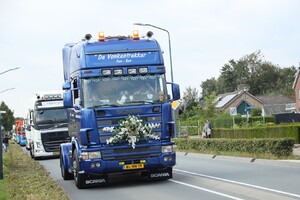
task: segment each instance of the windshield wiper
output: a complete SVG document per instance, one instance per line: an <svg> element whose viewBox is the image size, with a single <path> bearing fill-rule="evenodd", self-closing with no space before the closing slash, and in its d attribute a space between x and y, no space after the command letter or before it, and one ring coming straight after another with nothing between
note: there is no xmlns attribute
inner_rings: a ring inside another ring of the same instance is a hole
<svg viewBox="0 0 300 200"><path fill-rule="evenodd" d="M63 123L57 124L53 126L50 128L49 129L59 128L64 126L68 124L66 121L65 123Z"/></svg>
<svg viewBox="0 0 300 200"><path fill-rule="evenodd" d="M151 104L154 102L152 101L143 101L139 100L141 101L129 101L127 102L126 100L125 104L137 104L135 103L140 104Z"/></svg>
<svg viewBox="0 0 300 200"><path fill-rule="evenodd" d="M97 105L89 107L90 108L92 109L100 107L118 107L121 105L115 104L103 104L101 105Z"/></svg>

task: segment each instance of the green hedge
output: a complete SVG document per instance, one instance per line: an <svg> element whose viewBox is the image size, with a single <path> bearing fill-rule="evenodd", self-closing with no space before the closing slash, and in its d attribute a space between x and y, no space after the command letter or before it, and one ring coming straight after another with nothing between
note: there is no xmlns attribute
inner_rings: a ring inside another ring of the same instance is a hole
<svg viewBox="0 0 300 200"><path fill-rule="evenodd" d="M234 117L235 125L241 126L247 124L252 125L254 124L255 125L258 123L266 124L271 123L275 124L275 116L266 116L264 117L260 116L256 116L250 117L247 119L248 118L240 116L236 116ZM231 116L222 117L224 116L220 117L216 117L208 119L213 122L214 129L215 128L232 128L233 124L233 117ZM205 119L206 120L199 118L189 118L185 120L179 118L180 125L184 126L188 126L197 125L199 121L201 125L207 120Z"/></svg>
<svg viewBox="0 0 300 200"><path fill-rule="evenodd" d="M296 143L300 143L300 128L299 124L297 125L279 125L267 127L253 128L239 128L235 129L219 128L214 128L212 131L212 137L215 138L221 138L234 139L243 138L247 139L260 138L294 138L294 139Z"/></svg>
<svg viewBox="0 0 300 200"><path fill-rule="evenodd" d="M294 142L294 138L285 138L273 139L269 138L261 139L198 139L186 138L188 139L180 138L173 139L177 145L177 149L180 150L202 152L243 152L253 154L271 154L279 158L291 156L293 152Z"/></svg>

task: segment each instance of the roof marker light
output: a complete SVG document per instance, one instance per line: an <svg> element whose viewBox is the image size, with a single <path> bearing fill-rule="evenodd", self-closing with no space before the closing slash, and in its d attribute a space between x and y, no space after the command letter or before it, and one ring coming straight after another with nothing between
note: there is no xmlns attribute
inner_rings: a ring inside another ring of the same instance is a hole
<svg viewBox="0 0 300 200"><path fill-rule="evenodd" d="M105 32L98 32L98 40L100 41L104 41L105 40L104 33Z"/></svg>
<svg viewBox="0 0 300 200"><path fill-rule="evenodd" d="M133 39L139 39L139 34L138 30L134 30L133 33Z"/></svg>

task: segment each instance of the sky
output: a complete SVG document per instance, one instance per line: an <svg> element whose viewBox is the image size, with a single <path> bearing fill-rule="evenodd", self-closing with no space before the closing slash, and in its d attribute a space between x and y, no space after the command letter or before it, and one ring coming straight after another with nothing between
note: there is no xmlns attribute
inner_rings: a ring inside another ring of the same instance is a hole
<svg viewBox="0 0 300 200"><path fill-rule="evenodd" d="M180 87L182 96L188 87L195 88L201 93L201 83L209 79L219 77L221 68L232 59L238 60L244 56L260 50L266 60L282 68L294 66L298 68L300 60L300 10L300 1L296 0L189 0L182 1L176 0L155 0L149 1L121 0L0 0L0 102L3 101L14 113L14 117L26 117L33 95L38 91L60 90L63 84L62 49L65 44L80 41L87 32L96 38L99 31L103 31L107 35L131 35L134 30L139 30L141 37L149 31L154 33L153 37L159 42L164 52L164 58L167 71L167 81L171 81L171 72L170 59L172 59L173 79ZM170 33L171 55L170 50L168 32L150 27L132 25L135 23L151 24L166 30ZM17 69L1 74L4 70Z"/></svg>

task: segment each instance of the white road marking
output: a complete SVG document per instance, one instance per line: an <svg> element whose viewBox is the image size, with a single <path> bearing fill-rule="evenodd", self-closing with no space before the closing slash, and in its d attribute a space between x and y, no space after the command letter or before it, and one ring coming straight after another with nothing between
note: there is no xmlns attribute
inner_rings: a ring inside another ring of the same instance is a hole
<svg viewBox="0 0 300 200"><path fill-rule="evenodd" d="M178 181L171 179L169 179L169 181L184 185L190 187L204 191L218 195L232 199L237 200L245 200L243 199L232 196L222 193L211 190L204 188L193 185L186 183Z"/></svg>
<svg viewBox="0 0 300 200"><path fill-rule="evenodd" d="M176 171L193 175L204 177L216 180L218 180L231 183L245 186L259 189L268 191L277 193L286 195L300 198L300 195L295 194L282 191L277 190L264 187L254 185L240 182L235 181L221 178L211 176L197 173L187 171L178 169L174 169L172 170Z"/></svg>

